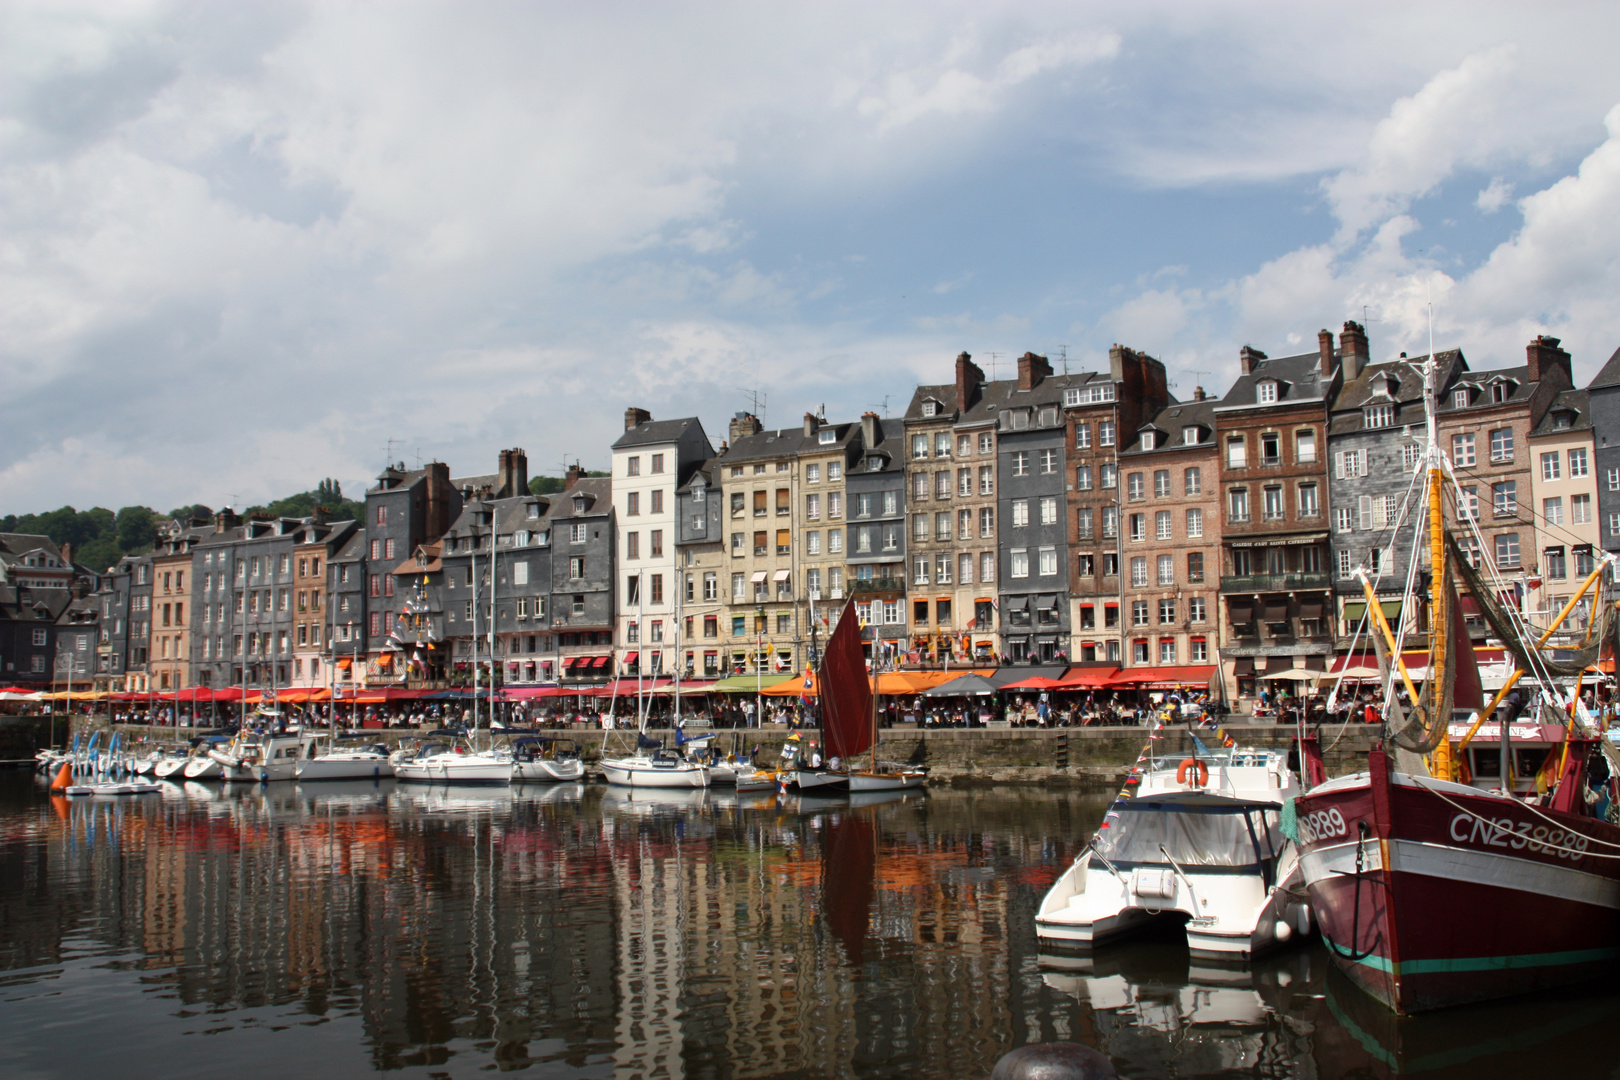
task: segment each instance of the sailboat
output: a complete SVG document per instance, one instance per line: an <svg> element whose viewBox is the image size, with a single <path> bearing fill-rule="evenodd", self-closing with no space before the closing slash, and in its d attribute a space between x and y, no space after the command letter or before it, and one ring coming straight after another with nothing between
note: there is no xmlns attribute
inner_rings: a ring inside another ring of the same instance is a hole
<svg viewBox="0 0 1620 1080"><path fill-rule="evenodd" d="M847 601L822 658L819 677L822 732L827 756L840 759L845 769L837 771L800 770L796 778L801 793L843 789L852 793L920 788L926 784L926 773L918 770L876 760L877 730L876 704L872 678L868 677L853 597ZM856 757L864 752L871 752L865 769L853 767Z"/></svg>
<svg viewBox="0 0 1620 1080"><path fill-rule="evenodd" d="M711 782L709 771L702 762L688 758L677 749L664 746L661 740L647 734L647 702L640 692L641 673L638 666L638 699L637 703L638 729L635 751L629 755L601 758L600 767L604 777L610 785L647 788L707 789ZM641 619L640 594L637 590L637 640L641 640L640 625ZM604 749L608 739L604 734Z"/></svg>
<svg viewBox="0 0 1620 1080"><path fill-rule="evenodd" d="M1608 973L1620 950L1620 827L1602 819L1620 795L1598 735L1577 720L1579 673L1609 629L1614 600L1599 583L1610 560L1607 556L1544 634L1534 635L1518 612L1500 603L1501 581L1487 586L1446 529L1441 506L1446 495L1465 508L1450 463L1439 448L1434 407L1437 368L1432 347L1424 365L1427 436L1424 489L1414 518L1414 561L1426 550L1430 565L1428 667L1419 691L1364 570L1360 575L1381 666L1406 689L1414 708L1403 718L1394 693L1386 693L1385 740L1370 753L1367 771L1329 781L1294 799L1294 819L1310 905L1334 964L1366 992L1400 1015L1517 995ZM1512 780L1511 723L1499 725L1501 782L1495 791L1471 781L1462 751L1516 683L1525 676L1538 685L1533 708L1564 735L1542 762L1546 794L1519 797ZM1518 668L1490 702L1484 701L1474 653L1463 624L1456 582L1464 580ZM1576 664L1542 649L1590 587L1600 589ZM1454 515L1477 541L1482 539L1467 512ZM1558 678L1577 675L1569 697Z"/></svg>

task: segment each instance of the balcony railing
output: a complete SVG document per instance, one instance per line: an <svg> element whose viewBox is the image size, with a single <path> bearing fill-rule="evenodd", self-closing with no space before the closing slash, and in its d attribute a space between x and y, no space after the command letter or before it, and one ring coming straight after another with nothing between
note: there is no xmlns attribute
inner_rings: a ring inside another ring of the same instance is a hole
<svg viewBox="0 0 1620 1080"><path fill-rule="evenodd" d="M1221 576L1220 587L1221 592L1252 593L1287 591L1303 589L1329 589L1332 584L1332 575L1326 571L1318 572Z"/></svg>
<svg viewBox="0 0 1620 1080"><path fill-rule="evenodd" d="M903 592L906 587L905 581L897 578L886 577L884 578L862 579L857 578L850 582L851 591L856 594L867 592L885 592L896 591Z"/></svg>

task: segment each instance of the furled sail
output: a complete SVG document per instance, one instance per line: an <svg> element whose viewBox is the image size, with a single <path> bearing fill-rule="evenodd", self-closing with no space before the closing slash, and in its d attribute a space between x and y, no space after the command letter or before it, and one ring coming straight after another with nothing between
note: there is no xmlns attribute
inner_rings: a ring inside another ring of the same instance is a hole
<svg viewBox="0 0 1620 1080"><path fill-rule="evenodd" d="M872 747L872 692L867 675L861 643L859 623L852 598L845 606L823 656L819 676L822 729L826 753L846 760Z"/></svg>

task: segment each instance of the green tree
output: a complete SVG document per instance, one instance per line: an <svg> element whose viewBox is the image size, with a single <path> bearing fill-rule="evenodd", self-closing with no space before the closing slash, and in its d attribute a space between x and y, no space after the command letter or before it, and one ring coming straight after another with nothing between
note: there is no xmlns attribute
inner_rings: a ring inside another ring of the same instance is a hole
<svg viewBox="0 0 1620 1080"><path fill-rule="evenodd" d="M116 544L122 554L138 554L150 549L155 540L158 515L149 508L142 506L127 506L118 511L115 521Z"/></svg>

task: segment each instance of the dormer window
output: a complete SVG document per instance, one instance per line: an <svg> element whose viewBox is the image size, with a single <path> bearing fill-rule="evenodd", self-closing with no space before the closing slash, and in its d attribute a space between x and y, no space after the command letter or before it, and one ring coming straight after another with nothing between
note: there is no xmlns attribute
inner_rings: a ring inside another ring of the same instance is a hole
<svg viewBox="0 0 1620 1080"><path fill-rule="evenodd" d="M926 417L933 417L939 414L939 403L934 400L930 399L924 401L922 407L922 414Z"/></svg>
<svg viewBox="0 0 1620 1080"><path fill-rule="evenodd" d="M1517 386L1509 380L1497 380L1491 384L1491 402L1496 403L1508 402Z"/></svg>
<svg viewBox="0 0 1620 1080"><path fill-rule="evenodd" d="M1148 431L1141 434L1141 449L1145 451L1150 451L1156 449L1156 432Z"/></svg>
<svg viewBox="0 0 1620 1080"><path fill-rule="evenodd" d="M1364 412L1364 428L1379 428L1393 426L1395 419L1395 408L1393 404L1381 404L1365 407Z"/></svg>
<svg viewBox="0 0 1620 1080"><path fill-rule="evenodd" d="M1057 422L1057 411L1056 407L1042 407L1039 413L1039 424L1043 427L1048 427L1055 426Z"/></svg>
<svg viewBox="0 0 1620 1080"><path fill-rule="evenodd" d="M1196 445L1200 440L1200 430L1198 426L1194 425L1183 427L1183 441L1184 445Z"/></svg>
<svg viewBox="0 0 1620 1080"><path fill-rule="evenodd" d="M531 519L537 519L540 515L540 509L539 504L532 503L527 505L527 512L526 516Z"/></svg>
<svg viewBox="0 0 1620 1080"><path fill-rule="evenodd" d="M837 433L835 429L825 429L818 432L819 444L828 445L836 443L837 439Z"/></svg>
<svg viewBox="0 0 1620 1080"><path fill-rule="evenodd" d="M876 457L870 457L867 461L867 470L872 472L881 471L883 467L883 459Z"/></svg>
<svg viewBox="0 0 1620 1080"><path fill-rule="evenodd" d="M1569 429L1572 425L1572 414L1568 412L1557 412L1553 418L1553 427L1556 429Z"/></svg>
<svg viewBox="0 0 1620 1080"><path fill-rule="evenodd" d="M1468 406L1470 402L1470 395L1467 388L1456 388L1453 393L1453 408L1464 408Z"/></svg>
<svg viewBox="0 0 1620 1080"><path fill-rule="evenodd" d="M1257 383L1257 395L1259 404L1267 404L1276 403L1278 399L1278 383L1273 380L1265 380Z"/></svg>
<svg viewBox="0 0 1620 1080"><path fill-rule="evenodd" d="M521 530L514 533L513 542L513 547L528 547L530 540L530 532Z"/></svg>
<svg viewBox="0 0 1620 1080"><path fill-rule="evenodd" d="M1064 403L1065 407L1074 407L1080 405L1081 396L1081 392L1079 388L1067 388L1064 393Z"/></svg>

